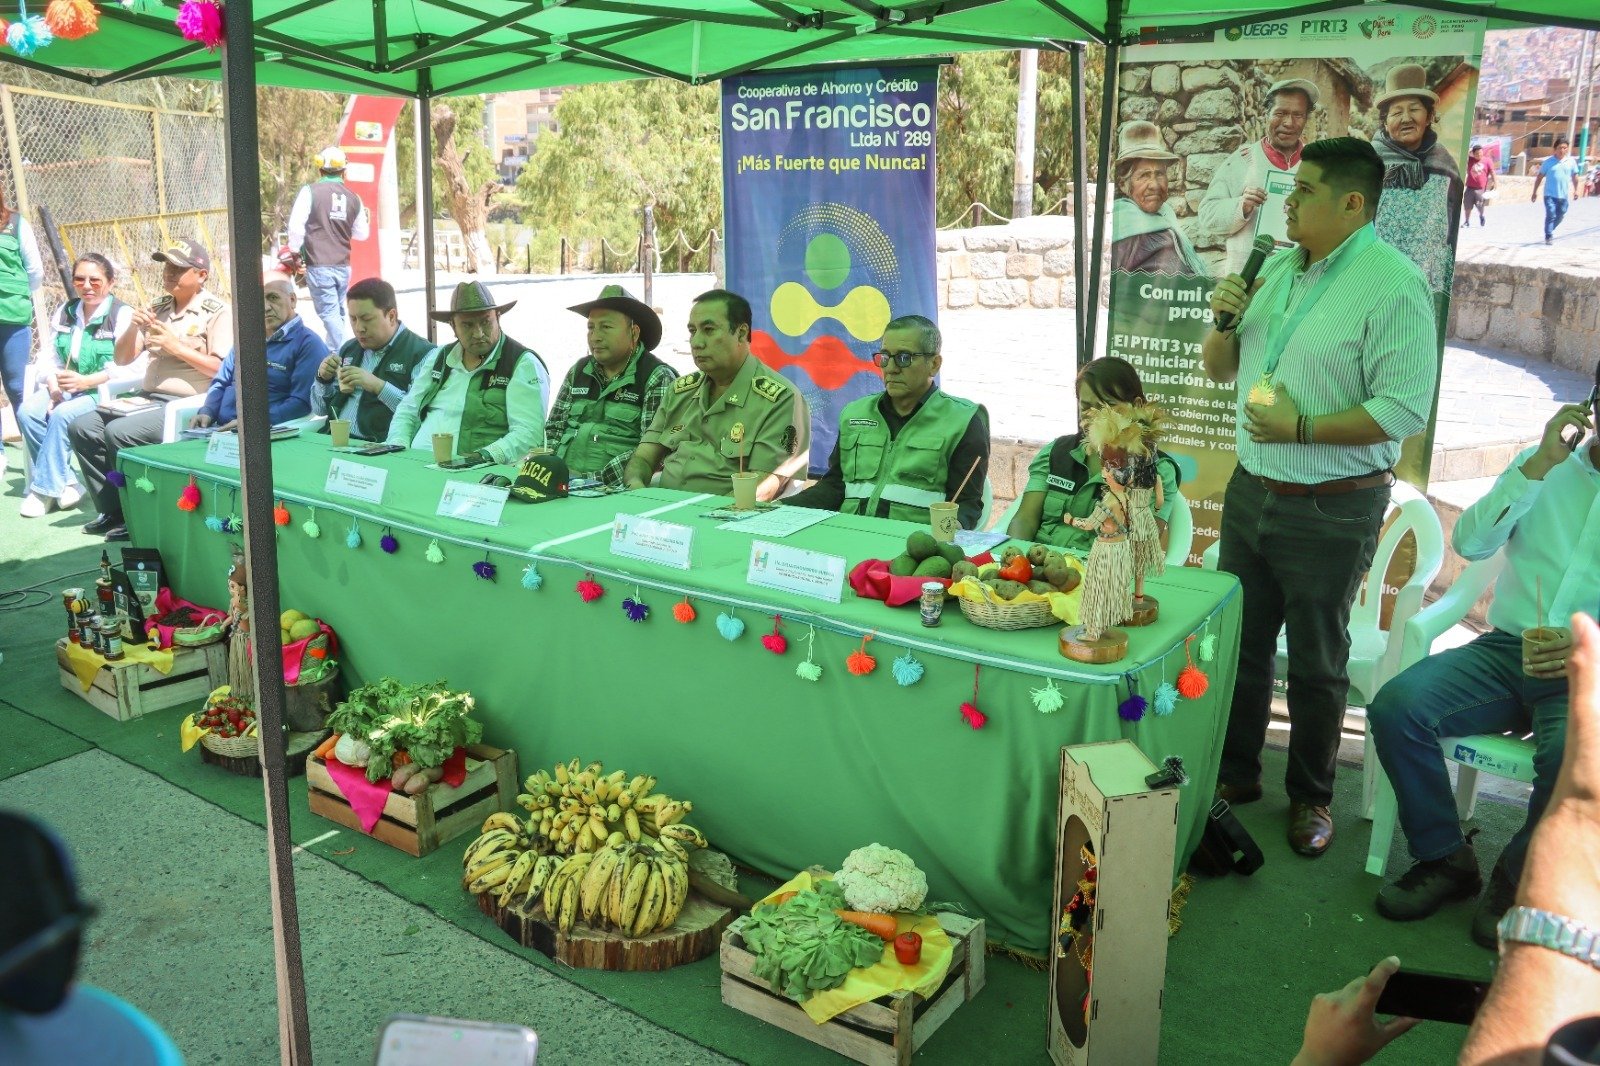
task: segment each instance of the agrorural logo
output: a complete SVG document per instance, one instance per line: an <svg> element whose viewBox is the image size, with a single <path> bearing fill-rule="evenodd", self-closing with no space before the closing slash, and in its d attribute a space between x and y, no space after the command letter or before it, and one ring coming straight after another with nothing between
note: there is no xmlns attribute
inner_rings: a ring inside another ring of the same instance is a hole
<svg viewBox="0 0 1600 1066"><path fill-rule="evenodd" d="M1434 35L1438 27L1437 20L1431 15L1425 14L1417 17L1412 26L1413 35L1420 39L1427 39Z"/></svg>

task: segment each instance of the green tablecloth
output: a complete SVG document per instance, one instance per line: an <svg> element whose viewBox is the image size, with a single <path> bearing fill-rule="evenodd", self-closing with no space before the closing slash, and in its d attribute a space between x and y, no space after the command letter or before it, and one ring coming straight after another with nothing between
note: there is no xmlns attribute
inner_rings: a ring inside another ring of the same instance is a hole
<svg viewBox="0 0 1600 1066"><path fill-rule="evenodd" d="M1177 870L1197 845L1214 783L1238 643L1239 595L1230 575L1182 568L1150 583L1163 609L1156 625L1133 631L1130 657L1102 668L1071 663L1057 653L1057 626L1007 633L973 626L950 604L938 629L921 628L916 604L894 610L846 591L839 606L750 586L744 581L752 539L700 516L721 500L658 489L532 505L508 503L498 528L433 515L448 476L415 452L359 460L389 469L383 506L372 507L323 492L332 453L324 436L274 444L275 489L293 516L278 532L281 603L327 620L344 642L343 664L353 678L444 679L475 694L487 741L518 750L523 771L574 757L659 776L661 791L694 800L693 822L737 860L781 878L811 864L836 865L853 848L877 841L905 850L927 871L933 899L957 901L988 920L990 938L1036 954L1049 950L1060 747L1129 737L1154 760L1181 754L1192 777L1181 802ZM202 441L122 451L125 509L135 544L160 548L174 588L196 603L223 603L231 537L208 530L205 519L238 512L238 471L205 464ZM692 570L686 572L611 556L610 525L619 511L695 526ZM835 515L785 542L858 560L896 555L911 525ZM1216 638L1208 692L1166 716L1123 721L1117 707L1133 691L1149 699L1162 681L1176 681L1190 635ZM926 667L921 682L901 688L889 665L908 650ZM852 676L844 662L869 631L876 672ZM1060 711L1041 715L1029 694L1051 679L1066 697ZM759 643L781 613L789 652L774 656ZM958 710L973 695L975 674L986 727L972 730ZM715 617L726 609L745 623L745 634L731 642L719 633ZM588 572L607 589L603 599L584 604L574 587ZM814 629L819 682L796 677ZM204 497L194 513L175 506L192 473ZM692 624L676 623L671 607L688 593L699 615ZM647 621L631 623L620 605L629 596L650 605ZM520 583L531 558L545 581L535 592ZM499 573L489 582L472 571L487 555ZM393 555L378 546L387 528L401 544ZM363 539L354 550L345 541L353 519ZM314 514L322 535L314 540L301 527ZM434 538L445 556L437 565L425 557Z"/></svg>

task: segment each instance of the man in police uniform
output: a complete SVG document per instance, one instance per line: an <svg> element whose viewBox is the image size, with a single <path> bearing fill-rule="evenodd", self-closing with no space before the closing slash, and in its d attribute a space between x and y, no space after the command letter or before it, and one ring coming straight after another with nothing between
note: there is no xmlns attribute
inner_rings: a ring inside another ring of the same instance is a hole
<svg viewBox="0 0 1600 1066"><path fill-rule="evenodd" d="M434 320L451 322L458 340L438 348L420 364L414 381L393 415L386 443L431 451L434 433L454 434L454 456L503 464L517 463L543 435L544 405L541 379L548 380L541 357L502 332L499 316L515 305L515 300L498 306L483 282L461 282L453 293L451 310L433 313Z"/></svg>
<svg viewBox="0 0 1600 1066"><path fill-rule="evenodd" d="M408 329L399 321L394 287L380 278L365 278L350 288L346 303L354 337L335 354L330 355L320 364L310 398L312 414L349 420L353 439L382 442L387 438L392 417L411 386L422 359L434 349L426 337ZM330 432L326 422L321 431Z"/></svg>
<svg viewBox="0 0 1600 1066"><path fill-rule="evenodd" d="M626 465L665 399L678 373L653 355L663 329L655 312L618 285L607 285L598 299L569 308L587 319L588 357L575 364L564 380L545 424L546 442L575 476L597 478L610 486L621 486Z"/></svg>
<svg viewBox="0 0 1600 1066"><path fill-rule="evenodd" d="M127 365L142 353L149 356L143 387L135 394L158 402L154 408L109 419L94 410L75 420L67 432L82 472L87 496L95 501L99 515L83 527L85 533L104 534L110 541L128 538L117 489L106 481L121 448L162 442L166 401L205 393L234 339L229 304L203 288L209 273L209 253L198 241L183 239L153 254L153 260L164 263L163 286L165 293L150 310L134 309L133 327L113 355L117 365Z"/></svg>
<svg viewBox="0 0 1600 1066"><path fill-rule="evenodd" d="M698 370L677 379L625 468L624 483L630 489L644 487L659 469L662 487L730 495L732 474L742 469L764 475L756 490L758 500L773 501L808 464L810 435L808 407L796 389L779 375L760 372L765 369L750 353L751 307L743 297L725 290L713 290L698 296L691 310L689 329L692 354Z"/></svg>
<svg viewBox="0 0 1600 1066"><path fill-rule="evenodd" d="M841 412L839 434L825 476L788 500L790 504L920 523L929 522L929 505L948 500L957 501L961 527L975 529L981 516L990 444L986 410L978 404L946 394L934 384L942 363L940 330L925 316L909 315L890 321L874 358L884 377L884 392L852 400Z"/></svg>
<svg viewBox="0 0 1600 1066"><path fill-rule="evenodd" d="M338 350L347 338L343 309L350 278L351 241L367 240L370 228L369 216L359 197L343 183L347 157L339 146L328 146L314 157L320 173L319 181L300 187L288 221L288 246L298 252L306 263L306 281L317 313L326 331L329 348Z"/></svg>

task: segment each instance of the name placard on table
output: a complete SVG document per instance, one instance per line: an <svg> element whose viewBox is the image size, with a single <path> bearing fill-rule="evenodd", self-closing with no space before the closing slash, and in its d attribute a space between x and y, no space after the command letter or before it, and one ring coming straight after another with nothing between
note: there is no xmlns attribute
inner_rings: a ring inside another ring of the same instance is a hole
<svg viewBox="0 0 1600 1066"><path fill-rule="evenodd" d="M335 457L330 463L324 490L332 495L338 495L374 504L381 504L387 476L387 469Z"/></svg>
<svg viewBox="0 0 1600 1066"><path fill-rule="evenodd" d="M670 566L682 570L690 570L690 557L694 530L690 526L637 516L618 513L615 518L610 549L613 555Z"/></svg>
<svg viewBox="0 0 1600 1066"><path fill-rule="evenodd" d="M487 485L475 482L449 481L443 489L436 513L442 517L449 517L490 526L500 526L503 510L509 496L509 488L504 486Z"/></svg>
<svg viewBox="0 0 1600 1066"><path fill-rule="evenodd" d="M239 435L232 432L214 432L208 438L204 461L208 464L240 469Z"/></svg>
<svg viewBox="0 0 1600 1066"><path fill-rule="evenodd" d="M750 585L785 591L834 603L840 603L847 565L844 557L787 546L757 539L752 544L747 580Z"/></svg>

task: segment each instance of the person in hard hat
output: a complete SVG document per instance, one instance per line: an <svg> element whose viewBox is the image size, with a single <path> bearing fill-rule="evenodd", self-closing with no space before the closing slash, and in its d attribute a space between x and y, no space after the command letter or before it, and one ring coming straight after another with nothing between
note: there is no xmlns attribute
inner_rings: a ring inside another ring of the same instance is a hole
<svg viewBox="0 0 1600 1066"><path fill-rule="evenodd" d="M319 180L300 188L288 220L288 247L304 259L306 281L317 315L321 319L331 350L339 350L348 338L344 310L350 278L351 241L365 240L369 233L369 218L361 199L343 183L347 157L341 148L329 145L314 157L320 174Z"/></svg>

